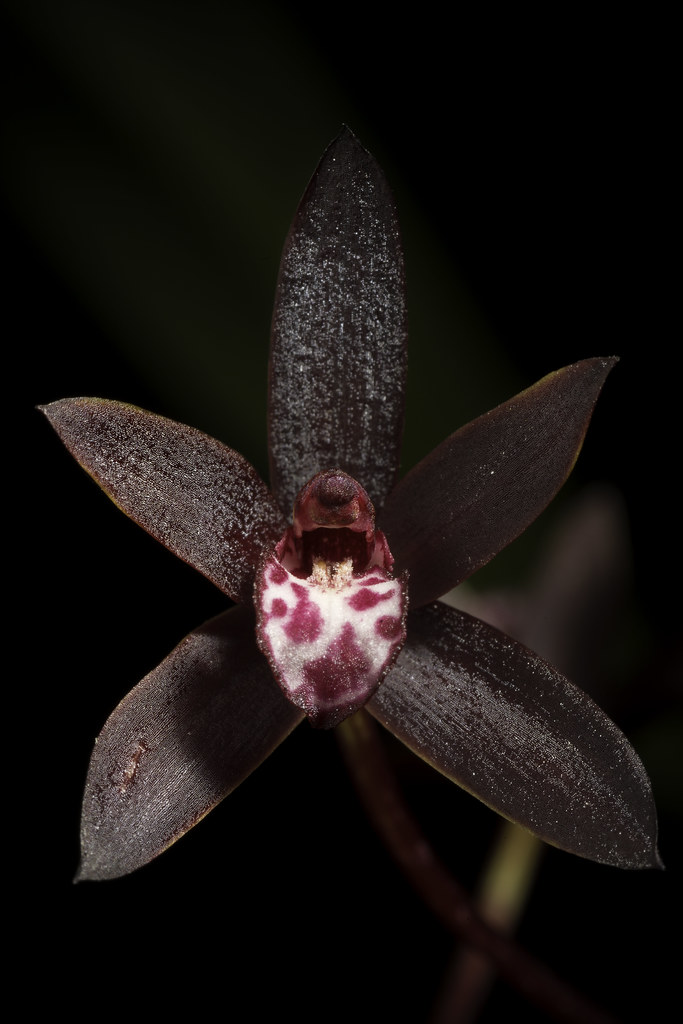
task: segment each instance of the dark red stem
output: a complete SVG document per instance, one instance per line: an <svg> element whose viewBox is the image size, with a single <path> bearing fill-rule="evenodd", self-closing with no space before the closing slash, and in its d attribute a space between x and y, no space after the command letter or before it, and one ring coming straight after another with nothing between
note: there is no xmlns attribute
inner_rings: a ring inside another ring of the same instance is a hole
<svg viewBox="0 0 683 1024"><path fill-rule="evenodd" d="M526 998L558 1020L572 1024L615 1024L615 1018L594 1006L540 962L482 920L468 894L450 874L434 853L404 802L379 736L377 726L367 712L361 710L338 727L337 733L346 762L362 801L377 831L417 892L446 927L484 955L507 982L519 990Z"/></svg>

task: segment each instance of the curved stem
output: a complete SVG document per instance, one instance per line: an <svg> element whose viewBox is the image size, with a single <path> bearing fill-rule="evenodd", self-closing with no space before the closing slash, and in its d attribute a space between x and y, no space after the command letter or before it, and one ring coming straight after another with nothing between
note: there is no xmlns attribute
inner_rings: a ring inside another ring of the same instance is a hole
<svg viewBox="0 0 683 1024"><path fill-rule="evenodd" d="M578 1024L614 1024L614 1018L594 1006L542 964L482 920L466 891L450 874L434 853L404 802L377 733L377 727L366 711L362 710L340 724L336 731L346 762L364 805L376 829L420 896L445 926L487 957L501 976L534 1003L558 1020Z"/></svg>

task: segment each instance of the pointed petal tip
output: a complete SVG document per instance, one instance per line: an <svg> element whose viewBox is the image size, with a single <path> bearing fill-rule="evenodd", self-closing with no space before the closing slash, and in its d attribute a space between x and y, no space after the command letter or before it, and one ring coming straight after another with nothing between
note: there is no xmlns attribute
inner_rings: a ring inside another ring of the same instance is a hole
<svg viewBox="0 0 683 1024"><path fill-rule="evenodd" d="M330 144L330 148L345 143L367 152L367 151L360 141L358 137L355 133L346 123L342 123L340 131Z"/></svg>
<svg viewBox="0 0 683 1024"><path fill-rule="evenodd" d="M72 880L72 885L77 885L83 881L97 880L96 876L92 876L88 873L86 865L81 861L75 874Z"/></svg>
<svg viewBox="0 0 683 1024"><path fill-rule="evenodd" d="M580 360L575 363L556 371L560 373L571 368L587 367L592 365L604 379L620 360L619 356L613 355L602 357L592 357Z"/></svg>
<svg viewBox="0 0 683 1024"><path fill-rule="evenodd" d="M85 847L77 871L72 881L73 885L92 882L112 881L123 878L144 866L148 861L139 864L120 866L116 860L112 858L111 864L107 858L106 851L95 850L95 856L89 856Z"/></svg>
<svg viewBox="0 0 683 1024"><path fill-rule="evenodd" d="M374 156L367 147L363 144L358 136L347 124L343 123L340 131L330 143L322 159L331 156L335 156L337 152L346 150L350 158L355 154L356 158L381 171Z"/></svg>
<svg viewBox="0 0 683 1024"><path fill-rule="evenodd" d="M656 844L656 839L638 849L638 836L633 835L631 843L622 845L621 840L623 833L619 830L612 845L607 846L599 853L592 851L588 853L584 853L579 843L576 848L569 848L557 843L553 838L540 837L550 845L569 853L608 867L629 871L666 870Z"/></svg>
<svg viewBox="0 0 683 1024"><path fill-rule="evenodd" d="M52 425L58 407L63 405L65 402L74 401L67 399L61 399L49 403L41 404L35 406L36 411L42 413Z"/></svg>
<svg viewBox="0 0 683 1024"><path fill-rule="evenodd" d="M349 138L358 141L357 137L351 128L343 121L340 131L337 136L336 139Z"/></svg>
<svg viewBox="0 0 683 1024"><path fill-rule="evenodd" d="M615 867L625 870L666 870L666 869L655 842L653 846L643 849L641 854L634 852L623 858L620 851L610 857L598 862L604 863L606 866ZM587 859L597 859L589 856Z"/></svg>
<svg viewBox="0 0 683 1024"><path fill-rule="evenodd" d="M72 880L73 886L78 885L84 882L94 882L106 880L111 880L123 876L126 872L111 872L107 871L105 866L104 870L98 870L97 862L93 863L92 858L88 857L87 851L83 848L77 870Z"/></svg>
<svg viewBox="0 0 683 1024"><path fill-rule="evenodd" d="M353 130L347 124L342 123L341 129L331 140L323 153L312 179L314 181L321 168L329 161L336 162L338 157L342 163L357 164L367 163L379 169L375 158L363 144Z"/></svg>
<svg viewBox="0 0 683 1024"><path fill-rule="evenodd" d="M37 405L35 408L51 419L59 410L74 405L80 405L90 403L96 403L104 400L91 397L80 396L76 397L64 398Z"/></svg>
<svg viewBox="0 0 683 1024"><path fill-rule="evenodd" d="M619 356L614 355L608 356L590 357L562 367L548 373L530 388L526 389L528 393L545 382L550 382L559 377L565 377L568 381L576 380L594 406L599 396L608 375L620 360Z"/></svg>

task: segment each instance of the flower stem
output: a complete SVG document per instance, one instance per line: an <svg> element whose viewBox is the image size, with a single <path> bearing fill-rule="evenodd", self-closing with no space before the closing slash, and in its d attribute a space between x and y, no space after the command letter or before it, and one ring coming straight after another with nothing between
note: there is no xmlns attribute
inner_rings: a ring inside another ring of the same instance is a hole
<svg viewBox="0 0 683 1024"><path fill-rule="evenodd" d="M475 899L478 912L487 923L505 935L511 935L516 928L534 883L544 844L530 833L509 821L503 820L495 843L480 880ZM477 1020L495 979L496 971L491 961L483 954L466 943L455 950L451 964L447 969L431 1024L470 1024Z"/></svg>
<svg viewBox="0 0 683 1024"><path fill-rule="evenodd" d="M516 988L528 999L558 1020L578 1024L614 1024L614 1018L597 1008L509 938L494 929L481 918L466 891L450 874L431 848L405 803L378 735L377 727L367 712L361 710L343 722L335 731L348 767L363 803L377 831L417 892L445 926L485 956L505 980Z"/></svg>

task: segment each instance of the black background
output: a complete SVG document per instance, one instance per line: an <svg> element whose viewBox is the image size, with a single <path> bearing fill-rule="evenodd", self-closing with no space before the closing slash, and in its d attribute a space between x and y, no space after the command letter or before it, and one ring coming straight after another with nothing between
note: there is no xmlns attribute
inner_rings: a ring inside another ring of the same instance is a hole
<svg viewBox="0 0 683 1024"><path fill-rule="evenodd" d="M229 800L158 861L126 880L74 887L80 794L92 741L112 707L188 630L225 606L221 595L121 516L68 457L33 406L72 394L96 394L128 401L204 428L240 450L265 473L265 389L268 325L279 252L292 212L322 150L345 122L381 161L396 193L406 246L411 320L406 468L457 426L561 365L595 354L622 357L605 388L571 487L607 480L625 497L632 537L634 587L624 644L626 695L614 713L651 772L662 820L661 849L668 872L619 872L548 850L520 932L520 941L568 980L625 1019L654 1017L673 982L664 963L680 856L674 696L680 683L677 483L680 472L676 354L680 332L671 312L673 210L668 26L582 19L480 21L464 9L447 23L425 8L402 24L365 6L329 9L149 3L63 3L56 19L42 3L5 4L6 155L4 173L6 268L7 549L12 566L8 686L18 705L7 716L17 751L6 774L14 815L5 840L22 909L15 939L19 956L42 982L24 998L85 1013L110 1005L121 1015L148 1006L176 1014L220 1012L234 1017L427 1021L454 943L414 895L367 824L341 764L333 737L302 726ZM498 823L492 814L391 746L406 792L441 855L468 886L473 885ZM484 579L492 585L516 583L540 531ZM499 985L480 1020L497 1021L515 1010L538 1020L508 987ZM212 217L209 186L225 175L224 206ZM194 315L178 320L177 289Z"/></svg>

